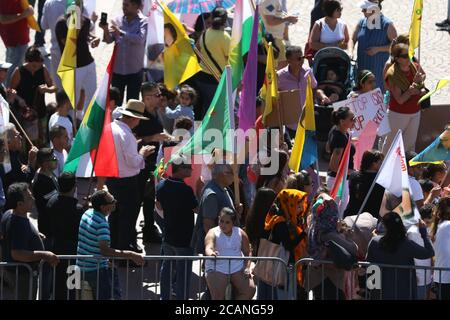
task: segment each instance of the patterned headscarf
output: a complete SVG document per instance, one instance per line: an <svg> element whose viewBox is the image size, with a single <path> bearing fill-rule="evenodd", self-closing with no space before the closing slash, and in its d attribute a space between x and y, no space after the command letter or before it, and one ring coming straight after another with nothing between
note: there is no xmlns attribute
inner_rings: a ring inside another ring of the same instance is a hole
<svg viewBox="0 0 450 320"><path fill-rule="evenodd" d="M338 209L337 204L333 201L328 201L324 203L323 199L319 198L313 206L312 209L312 220L308 236L308 252L310 256L315 259L322 260L326 258L326 252L323 241L321 239L321 235L331 232L337 231L338 215Z"/></svg>
<svg viewBox="0 0 450 320"><path fill-rule="evenodd" d="M307 194L301 191L292 189L282 189L279 193L267 215L265 221L265 230L267 231L271 230L278 223L284 222L289 220L296 229L296 234L290 234L291 239L292 239L306 231L307 225L306 219L307 213ZM307 240L305 236L294 249L295 261L297 261L305 256L307 252ZM301 284L302 279L301 268L297 268L297 281Z"/></svg>

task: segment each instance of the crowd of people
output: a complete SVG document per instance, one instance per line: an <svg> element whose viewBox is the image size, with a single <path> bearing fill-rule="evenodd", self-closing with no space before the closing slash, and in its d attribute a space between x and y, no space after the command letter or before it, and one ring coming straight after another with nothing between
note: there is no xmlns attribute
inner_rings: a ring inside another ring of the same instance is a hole
<svg viewBox="0 0 450 320"><path fill-rule="evenodd" d="M147 19L142 13L142 0L123 0L122 14L98 25L104 31L101 40L93 32L98 15L84 11L77 40L76 107L62 87L57 72L68 34L65 0L38 0L40 29L32 46L27 18L34 15L33 5L23 9L19 0L8 0L0 3L0 34L6 47L6 62L0 62L0 93L14 116L4 127L4 139L0 140L1 261L28 264L32 271L32 288L25 269L19 267L19 278L5 281L7 288L16 290L19 299L35 298L38 284L37 275L41 271L41 299L75 299L74 293L66 287L68 260L59 260L58 255L80 255L76 263L98 299L121 299L119 272L115 268L145 266L144 250L139 244L136 226L141 209L143 214L142 243L161 244L161 256L258 256L264 239L282 247L288 255L286 264L293 267L300 259L332 260L332 264L294 267L295 276L283 286L267 283L253 274L254 263L249 260L207 260L203 265L207 290L203 297L215 300L234 299L261 299L288 299L296 285L297 299L307 299L311 290L315 299L357 299L370 291L370 298L397 299L450 299L450 271L388 269L383 271L381 292L367 288L361 270L351 265L358 260L377 264L450 268L450 185L448 181L448 162L410 166L409 161L417 155L415 147L419 129L421 107L418 101L425 93L425 72L416 60L409 60L409 36L398 35L393 22L381 12L382 0L366 0L358 3L363 15L352 34L344 20L342 3L337 0L315 0L309 38L304 49L289 40L289 25L298 23L298 16L286 13L286 0L262 0L259 6L267 41L274 42L279 90L299 90L300 101L291 107L300 109L305 103L309 79L316 103L323 106L380 88L388 98L388 116L391 132L362 155L361 163L354 162L355 146L350 147L348 173L344 186L343 213L330 195L355 121L355 114L346 106L332 111L326 151L329 156L325 180L320 178L318 168L310 167L295 173L288 167L299 119L286 124L278 148L268 151L279 166L273 175L259 174L262 165L220 163L227 157L224 150L215 149L208 164L203 166L195 188L184 180L192 176L194 168L182 154L173 158L170 175L158 171L165 149L186 142L186 137L177 135L178 128L194 133L194 123L204 118L219 83L212 73L221 74L228 63L231 41L228 11L221 7L199 16L190 36L205 60L201 71L174 90L169 90L162 79L151 79L144 71L144 61L151 50L146 47ZM64 171L64 165L75 139L77 130L96 89L96 63L90 51L101 42L117 44L108 101L119 170L118 177L96 177L96 191L79 201L76 174ZM384 187L373 183L398 129L402 130L412 200L422 216L420 222L406 229L395 204L387 203ZM336 83L343 76L336 68L327 70L324 84L316 79L311 62L317 52L324 48L338 48L357 60L358 70L355 86L347 91ZM160 263L161 300L191 298L192 260L167 260ZM266 50L262 44L258 50L258 93L264 82ZM255 128L261 128L265 101L257 98ZM368 21L373 14L380 14L381 28L369 28ZM50 55L43 50L45 29L51 32ZM352 222L362 212L357 229L365 232L355 233ZM45 96L55 95L55 103L45 104ZM238 189L231 188L237 175L240 183ZM109 258L118 259L112 267ZM50 57L51 65L43 64ZM97 258L82 258L92 254ZM342 254L348 263L342 263Z"/></svg>

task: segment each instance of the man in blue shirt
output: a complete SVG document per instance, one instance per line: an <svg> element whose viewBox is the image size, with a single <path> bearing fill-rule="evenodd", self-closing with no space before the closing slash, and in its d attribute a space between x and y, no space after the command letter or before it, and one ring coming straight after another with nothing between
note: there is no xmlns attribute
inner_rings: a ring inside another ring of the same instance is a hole
<svg viewBox="0 0 450 320"><path fill-rule="evenodd" d="M92 209L87 210L82 216L79 229L77 255L91 255L107 257L117 257L129 259L137 265L141 266L145 263L143 257L135 252L123 250L117 250L110 247L110 234L109 225L106 218L115 210L116 201L110 193L104 190L98 190L91 196ZM120 299L121 295L117 270L113 270L109 267L107 258L86 258L84 259L77 259L77 264L80 268L94 293L94 296L97 300ZM97 285L97 276L99 280ZM111 291L114 287L114 292ZM96 291L98 286L98 292Z"/></svg>

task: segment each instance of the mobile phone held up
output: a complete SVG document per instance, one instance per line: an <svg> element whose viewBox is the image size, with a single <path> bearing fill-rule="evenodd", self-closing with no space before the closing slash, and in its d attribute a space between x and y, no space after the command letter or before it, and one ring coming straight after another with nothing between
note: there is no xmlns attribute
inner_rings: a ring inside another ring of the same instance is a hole
<svg viewBox="0 0 450 320"><path fill-rule="evenodd" d="M101 14L100 25L106 25L107 23L107 13L103 12Z"/></svg>

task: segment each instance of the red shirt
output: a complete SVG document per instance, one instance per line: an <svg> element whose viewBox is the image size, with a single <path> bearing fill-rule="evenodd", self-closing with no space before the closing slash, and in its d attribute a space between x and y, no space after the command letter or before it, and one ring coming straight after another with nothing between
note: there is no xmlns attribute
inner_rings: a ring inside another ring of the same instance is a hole
<svg viewBox="0 0 450 320"><path fill-rule="evenodd" d="M0 35L6 47L15 47L28 44L29 40L29 34L30 30L28 26L27 19L25 18L11 24L0 24ZM17 14L23 12L20 2L20 0L0 0L0 15L12 15Z"/></svg>
<svg viewBox="0 0 450 320"><path fill-rule="evenodd" d="M420 111L420 107L418 103L419 100L421 96L419 95L414 95L409 98L404 104L399 104L396 100L392 94L391 93L389 107L390 110L398 113L407 114L412 114L416 113ZM411 71L410 69L405 75L410 83L411 84L413 83L414 75ZM416 67L418 68L418 66L416 63ZM387 81L388 83L389 85L389 81Z"/></svg>

